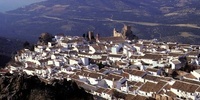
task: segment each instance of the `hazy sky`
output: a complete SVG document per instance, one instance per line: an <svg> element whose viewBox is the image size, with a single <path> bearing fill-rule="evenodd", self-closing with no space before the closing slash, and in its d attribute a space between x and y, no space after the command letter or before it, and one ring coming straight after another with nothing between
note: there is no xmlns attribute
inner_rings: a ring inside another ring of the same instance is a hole
<svg viewBox="0 0 200 100"><path fill-rule="evenodd" d="M0 0L0 12L3 12L15 9L19 7L22 7L36 2L45 1L43 0Z"/></svg>

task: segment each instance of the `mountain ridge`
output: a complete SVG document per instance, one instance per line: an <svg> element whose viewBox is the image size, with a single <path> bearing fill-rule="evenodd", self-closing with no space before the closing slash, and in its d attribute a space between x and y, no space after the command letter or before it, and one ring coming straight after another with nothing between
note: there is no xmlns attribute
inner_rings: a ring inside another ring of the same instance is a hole
<svg viewBox="0 0 200 100"><path fill-rule="evenodd" d="M13 31L6 31L9 33L14 33L18 35L22 34L22 38L26 38L31 41L30 35L37 39L39 33L45 32L49 32L53 34L62 33L69 35L79 35L79 36L88 31L93 31L98 33L102 36L108 36L112 35L112 29L115 28L120 31L121 27L125 24L132 26L135 34L139 36L139 38L149 39L156 38L160 39L163 41L173 41L185 43L196 44L200 44L198 41L199 37L196 36L200 30L200 20L197 18L200 16L200 12L198 4L198 0L171 0L167 1L159 0L154 0L150 1L146 0L137 1L133 0L110 0L108 1L104 0L98 1L100 0L84 0L80 1L76 0L67 0L69 1L61 0L49 0L38 3L35 3L31 5L11 11L6 13L11 19L12 24L7 23L7 26ZM185 32L189 34L189 37L183 36L181 35Z"/></svg>

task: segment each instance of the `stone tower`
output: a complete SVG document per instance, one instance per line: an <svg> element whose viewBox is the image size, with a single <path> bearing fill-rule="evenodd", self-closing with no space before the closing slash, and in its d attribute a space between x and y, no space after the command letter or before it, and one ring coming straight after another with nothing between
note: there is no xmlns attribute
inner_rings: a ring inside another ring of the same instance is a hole
<svg viewBox="0 0 200 100"><path fill-rule="evenodd" d="M117 31L116 30L114 27L113 32L113 37L121 37L123 35Z"/></svg>
<svg viewBox="0 0 200 100"><path fill-rule="evenodd" d="M129 35L132 34L131 26L124 25L124 27L122 29L122 34L123 38L128 38Z"/></svg>

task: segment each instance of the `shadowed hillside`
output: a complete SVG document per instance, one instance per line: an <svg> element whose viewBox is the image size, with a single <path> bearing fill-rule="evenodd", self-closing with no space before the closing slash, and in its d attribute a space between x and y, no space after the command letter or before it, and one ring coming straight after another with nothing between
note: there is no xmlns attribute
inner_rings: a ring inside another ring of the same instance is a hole
<svg viewBox="0 0 200 100"><path fill-rule="evenodd" d="M7 99L16 100L93 100L93 99L92 95L89 94L84 91L84 89L78 87L76 83L75 82L63 80L63 81L54 80L52 83L52 84L47 85L43 82L36 76L29 76L25 74L21 75L10 75L6 74L8 75L0 76L0 99L3 100L9 100Z"/></svg>

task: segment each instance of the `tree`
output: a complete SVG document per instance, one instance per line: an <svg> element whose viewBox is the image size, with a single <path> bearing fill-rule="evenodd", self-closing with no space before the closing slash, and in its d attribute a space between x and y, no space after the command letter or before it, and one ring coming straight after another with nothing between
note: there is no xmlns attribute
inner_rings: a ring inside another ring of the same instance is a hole
<svg viewBox="0 0 200 100"><path fill-rule="evenodd" d="M52 35L46 32L47 33L42 33L39 38L39 43L46 44L49 42L51 42L53 37L52 36Z"/></svg>
<svg viewBox="0 0 200 100"><path fill-rule="evenodd" d="M27 41L25 41L23 45L23 48L28 49L30 47L30 43Z"/></svg>

